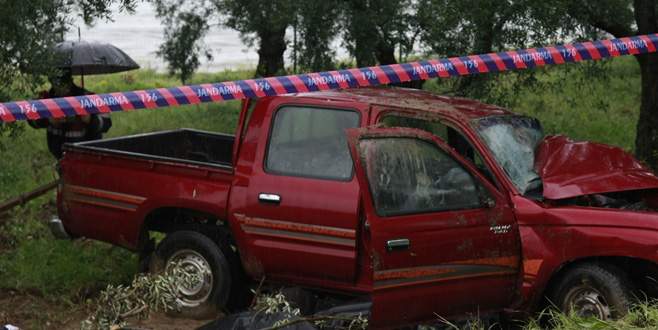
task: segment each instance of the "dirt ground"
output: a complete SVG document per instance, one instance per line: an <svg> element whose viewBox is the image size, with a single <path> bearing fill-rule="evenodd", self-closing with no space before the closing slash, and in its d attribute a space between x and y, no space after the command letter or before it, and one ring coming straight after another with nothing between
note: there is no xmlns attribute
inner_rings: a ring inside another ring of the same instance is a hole
<svg viewBox="0 0 658 330"><path fill-rule="evenodd" d="M87 317L87 312L84 306L70 304L54 303L40 297L26 293L6 292L0 292L0 326L10 324L18 327L23 330L42 329L55 329L78 330L82 321ZM195 320L169 317L161 313L153 313L146 320L128 319L128 328L143 330L151 329L174 330L185 330L198 328L212 320Z"/></svg>

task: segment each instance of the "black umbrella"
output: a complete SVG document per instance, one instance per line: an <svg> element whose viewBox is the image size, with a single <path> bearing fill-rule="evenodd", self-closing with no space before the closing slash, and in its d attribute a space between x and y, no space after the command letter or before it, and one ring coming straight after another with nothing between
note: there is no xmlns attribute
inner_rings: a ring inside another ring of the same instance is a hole
<svg viewBox="0 0 658 330"><path fill-rule="evenodd" d="M81 41L65 41L55 45L54 50L57 55L57 67L64 69L70 69L73 75L90 75L114 73L138 69L139 65L120 49L110 44L104 43Z"/></svg>

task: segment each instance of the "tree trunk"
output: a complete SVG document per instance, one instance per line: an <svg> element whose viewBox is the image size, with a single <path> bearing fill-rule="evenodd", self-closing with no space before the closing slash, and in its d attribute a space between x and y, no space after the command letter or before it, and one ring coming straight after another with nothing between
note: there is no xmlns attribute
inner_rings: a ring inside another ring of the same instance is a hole
<svg viewBox="0 0 658 330"><path fill-rule="evenodd" d="M658 55L654 54L637 55L636 57L641 67L641 102L640 113L637 128L635 146L636 144L636 156L647 163L654 171L658 171ZM634 0L634 11L639 34L647 34L657 32L656 11L656 0Z"/></svg>
<svg viewBox="0 0 658 330"><path fill-rule="evenodd" d="M640 159L645 161L654 171L658 171L658 57L655 55L643 55L638 57L641 70L641 100L640 113L637 128L635 146L636 144L636 156Z"/></svg>
<svg viewBox="0 0 658 330"><path fill-rule="evenodd" d="M492 78L491 75L471 75L460 77L456 85L455 91L455 95L460 96L478 99L482 99L489 95L489 82ZM491 14L484 22L478 22L478 34L474 41L473 54L482 54L491 53L493 49L494 39L494 31L496 27L493 17L495 15ZM503 24L499 23L501 31Z"/></svg>
<svg viewBox="0 0 658 330"><path fill-rule="evenodd" d="M285 73L284 60L284 53L286 49L285 34L286 29L284 27L277 29L267 29L259 31L258 35L260 40L258 52L259 56L259 59L256 72L256 77L267 77Z"/></svg>
<svg viewBox="0 0 658 330"><path fill-rule="evenodd" d="M379 64L379 65L383 65L396 64L399 63L395 57L395 46L389 44L382 40L380 40L376 48L376 53L375 55ZM393 83L389 85L393 86L417 89L422 89L423 85L426 82L421 80L417 80L416 81L412 81L397 83Z"/></svg>
<svg viewBox="0 0 658 330"><path fill-rule="evenodd" d="M380 65L398 64L395 56L395 50L394 45L390 45L390 44L383 40L379 40L376 49L376 58Z"/></svg>

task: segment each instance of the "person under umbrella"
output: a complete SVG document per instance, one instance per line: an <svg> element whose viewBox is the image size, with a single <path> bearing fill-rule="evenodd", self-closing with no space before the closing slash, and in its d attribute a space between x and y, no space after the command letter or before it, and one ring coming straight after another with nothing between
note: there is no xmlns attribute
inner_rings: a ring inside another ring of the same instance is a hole
<svg viewBox="0 0 658 330"><path fill-rule="evenodd" d="M27 122L34 128L47 128L47 141L48 149L55 158L59 159L63 156L62 147L64 143L71 143L101 139L103 133L105 133L111 128L112 124L111 118L106 114L90 114L92 115L77 116L61 118L45 118ZM40 93L40 98L54 98L59 97L88 95L92 93L74 84L72 75L70 69L64 69L49 77L51 87L48 91Z"/></svg>
<svg viewBox="0 0 658 330"><path fill-rule="evenodd" d="M127 54L111 44L80 41L66 41L56 45L54 49L59 69L58 73L50 77L51 90L40 94L41 98L49 98L88 95L92 93L84 89L84 75L122 72L140 68ZM47 128L47 140L49 151L59 160L62 156L62 147L64 143L71 143L101 139L103 134L111 128L112 122L108 114L92 114L56 119L41 119L28 122L33 128ZM75 85L73 78L73 74L81 76L82 87Z"/></svg>

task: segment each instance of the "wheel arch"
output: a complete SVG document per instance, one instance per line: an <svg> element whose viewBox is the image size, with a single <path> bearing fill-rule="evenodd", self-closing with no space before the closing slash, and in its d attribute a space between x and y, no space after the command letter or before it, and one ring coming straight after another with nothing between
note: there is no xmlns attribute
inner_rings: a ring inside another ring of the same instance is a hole
<svg viewBox="0 0 658 330"><path fill-rule="evenodd" d="M230 248L235 245L231 230L228 221L210 211L197 209L173 206L162 206L149 211L145 216L141 226L138 248L140 255L146 256L154 251L156 241L151 236L151 232L157 232L165 234L165 235L176 231L187 230L198 232L211 239L222 249L227 251L230 249L237 253L237 250Z"/></svg>
<svg viewBox="0 0 658 330"><path fill-rule="evenodd" d="M156 247L155 240L149 236L152 231L168 234L179 231L194 231L212 240L224 254L228 261L231 268L234 284L238 289L232 290L229 299L229 309L246 307L251 300L249 291L240 289L247 284L250 280L245 271L238 247L228 221L217 215L207 211L195 209L169 206L154 209L145 216L140 236L140 270L148 271L151 254L155 254Z"/></svg>
<svg viewBox="0 0 658 330"><path fill-rule="evenodd" d="M629 279L634 286L638 289L638 293L643 293L647 296L652 297L658 297L658 265L652 261L636 257L622 256L594 256L590 257L585 257L567 261L563 263L553 271L547 283L542 291L542 297L544 297L553 290L563 276L572 269L580 265L589 263L612 266L623 272Z"/></svg>

